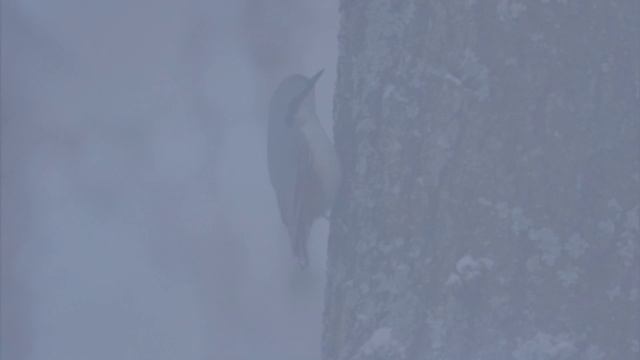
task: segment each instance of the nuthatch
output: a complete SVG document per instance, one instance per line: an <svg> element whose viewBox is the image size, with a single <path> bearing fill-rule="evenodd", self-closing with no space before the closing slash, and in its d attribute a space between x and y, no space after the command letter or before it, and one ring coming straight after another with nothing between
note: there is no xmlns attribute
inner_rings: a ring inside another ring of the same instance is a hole
<svg viewBox="0 0 640 360"><path fill-rule="evenodd" d="M325 215L332 205L340 183L341 174L339 162L333 145L322 126L315 112L315 96L314 87L323 70L311 78L300 75L292 75L284 79L276 89L271 99L269 115L267 147L268 167L271 182L276 194L282 220L288 231L294 255L302 266L306 266L308 262L307 242L312 224L316 219Z"/></svg>

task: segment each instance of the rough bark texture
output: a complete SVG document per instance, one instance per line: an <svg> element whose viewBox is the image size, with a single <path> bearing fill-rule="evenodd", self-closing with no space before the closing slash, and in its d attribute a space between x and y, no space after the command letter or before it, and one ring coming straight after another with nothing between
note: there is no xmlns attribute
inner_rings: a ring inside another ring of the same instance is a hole
<svg viewBox="0 0 640 360"><path fill-rule="evenodd" d="M344 182L333 215L330 238L323 352L325 360L362 359L588 359L637 359L640 355L640 132L639 1L546 0L440 1L342 0L337 89L335 97L335 139L344 170Z"/></svg>

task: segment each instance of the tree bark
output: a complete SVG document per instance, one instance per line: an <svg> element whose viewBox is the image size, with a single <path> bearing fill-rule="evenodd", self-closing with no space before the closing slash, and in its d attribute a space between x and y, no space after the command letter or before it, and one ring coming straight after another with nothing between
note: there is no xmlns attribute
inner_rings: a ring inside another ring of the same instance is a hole
<svg viewBox="0 0 640 360"><path fill-rule="evenodd" d="M335 97L335 140L343 166L344 182L333 214L329 243L323 354L326 360L361 359L634 359L640 356L640 48L639 1L628 0L608 1L434 0L428 1L342 0L337 85Z"/></svg>

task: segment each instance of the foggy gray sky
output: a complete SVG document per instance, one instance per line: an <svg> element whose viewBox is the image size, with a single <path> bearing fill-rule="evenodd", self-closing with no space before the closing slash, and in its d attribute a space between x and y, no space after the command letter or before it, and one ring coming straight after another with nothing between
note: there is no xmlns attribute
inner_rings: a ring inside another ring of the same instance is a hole
<svg viewBox="0 0 640 360"><path fill-rule="evenodd" d="M297 72L310 75L322 67L327 70L317 89L318 113L327 131L331 130L331 105L335 74L337 14L336 1L148 1L2 0L2 359L319 359L326 221L316 223L312 243L312 272L304 275L296 271L266 173L265 142L266 108L270 93L284 75Z"/></svg>

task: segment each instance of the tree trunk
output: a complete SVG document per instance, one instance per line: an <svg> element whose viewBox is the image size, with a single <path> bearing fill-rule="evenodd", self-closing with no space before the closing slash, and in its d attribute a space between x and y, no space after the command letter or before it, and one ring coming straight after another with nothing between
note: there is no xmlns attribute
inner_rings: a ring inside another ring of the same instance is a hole
<svg viewBox="0 0 640 360"><path fill-rule="evenodd" d="M335 98L335 139L344 170L344 182L333 214L329 251L323 351L325 359L521 359L636 359L640 357L640 48L639 1L499 0L366 1L342 0L337 87Z"/></svg>

